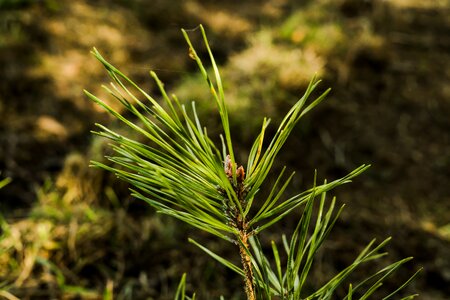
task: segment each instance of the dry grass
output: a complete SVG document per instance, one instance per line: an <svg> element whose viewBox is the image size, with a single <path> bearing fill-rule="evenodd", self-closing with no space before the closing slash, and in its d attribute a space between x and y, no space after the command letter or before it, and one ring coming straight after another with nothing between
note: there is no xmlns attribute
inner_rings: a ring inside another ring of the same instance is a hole
<svg viewBox="0 0 450 300"><path fill-rule="evenodd" d="M75 154L68 157L64 168L58 177L55 184L49 182L38 190L38 201L27 218L9 221L1 220L2 235L0 241L0 279L3 296L9 299L34 299L38 298L45 299L53 298L62 299L103 299L104 294L111 293L115 285L123 285L128 279L124 277L128 263L127 256L134 252L145 251L155 234L159 234L165 230L158 220L150 217L143 219L128 215L124 206L118 203L115 195L110 188L105 191L111 202L109 209L101 208L98 201L101 197L101 191L97 190L100 185L98 181L101 178L86 167L87 157Z"/></svg>

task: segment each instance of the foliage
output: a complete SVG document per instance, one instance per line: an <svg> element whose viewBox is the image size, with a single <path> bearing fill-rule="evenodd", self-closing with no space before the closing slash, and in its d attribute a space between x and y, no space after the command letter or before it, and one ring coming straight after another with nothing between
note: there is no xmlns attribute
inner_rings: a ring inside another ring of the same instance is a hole
<svg viewBox="0 0 450 300"><path fill-rule="evenodd" d="M281 171L267 196L259 195L260 189L267 184L267 180L279 152L293 129L302 117L322 101L328 93L329 89L313 100L309 101L320 81L313 78L302 96L286 114L272 139L266 142L266 131L271 119L263 118L261 129L250 150L245 168L236 161L236 150L233 144L222 80L203 27L199 26L210 61L213 78L209 73L191 42L187 32L183 29L183 34L189 46L189 55L197 64L207 84L220 116L223 132L220 146L216 146L197 116L195 102L188 108L174 95L169 96L157 75L151 72L163 98L162 104L148 94L130 79L103 58L94 47L93 54L104 66L114 82L106 90L126 108L128 115L121 113L86 90L86 95L141 136L144 141L128 137L97 123L100 130L94 133L111 140L115 155L107 157L114 165L93 161L92 165L112 172L133 186L132 195L145 201L159 212L172 216L237 246L242 264L241 268L214 253L194 240L189 240L223 264L244 277L244 287L248 299L271 299L276 296L281 299L331 299L337 289L354 269L363 263L384 256L379 251L388 240L376 245L374 241L367 246L352 264L313 292L303 289L315 256L321 244L328 235L340 212L334 213L334 198L325 212L326 192L350 181L370 166L363 165L341 178L318 185L315 176L314 185L309 189L290 197L283 195L294 174L285 175L285 168ZM273 269L258 239L260 233L300 207L304 207L302 216L289 242L285 236L282 244L287 254L286 267L282 270L280 252L274 242L272 248L275 264ZM361 299L365 299L379 287L384 280L411 258L407 258L384 268L353 286L350 285L346 299L351 299L355 292L362 290ZM314 204L319 197L318 217L310 233ZM176 297L184 300L185 278L183 275ZM384 299L391 298L403 286Z"/></svg>

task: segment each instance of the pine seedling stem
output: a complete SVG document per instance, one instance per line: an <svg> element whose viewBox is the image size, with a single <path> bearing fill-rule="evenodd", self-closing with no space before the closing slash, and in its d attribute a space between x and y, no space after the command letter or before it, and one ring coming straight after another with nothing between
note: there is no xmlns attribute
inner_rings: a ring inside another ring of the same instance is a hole
<svg viewBox="0 0 450 300"><path fill-rule="evenodd" d="M253 271L252 266L251 259L248 253L248 246L249 246L248 242L249 234L245 231L240 231L240 237L242 244L239 245L240 254L241 258L241 261L245 275L244 284L245 282L245 290L248 300L255 300L256 298L255 294L254 281Z"/></svg>
<svg viewBox="0 0 450 300"><path fill-rule="evenodd" d="M245 278L244 279L245 290L248 300L256 300L253 270L251 259L249 252L249 245L248 240L252 233L248 231L248 223L244 214L243 215L241 210L234 206L230 198L224 201L225 213L228 215L229 225L237 229L238 233L238 239L237 243L239 247L240 256ZM234 167L229 155L227 155L224 164L224 171L236 194L241 207L245 210L248 203L246 203L245 199L247 192L244 183L245 171L242 165L238 169L235 162ZM233 181L235 177L237 181Z"/></svg>

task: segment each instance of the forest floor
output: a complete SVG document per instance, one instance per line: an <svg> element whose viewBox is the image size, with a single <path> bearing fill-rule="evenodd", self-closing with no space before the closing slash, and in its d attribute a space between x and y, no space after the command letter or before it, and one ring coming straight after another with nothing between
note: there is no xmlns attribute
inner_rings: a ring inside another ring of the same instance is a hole
<svg viewBox="0 0 450 300"><path fill-rule="evenodd" d="M150 92L158 94L147 72L153 70L180 99L196 101L201 116L213 134L219 129L214 107L208 104L207 92L189 55L179 28L193 28L203 23L222 70L239 159L243 161L264 116L270 116L275 124L299 97L314 73L323 79L322 88L334 88L328 99L304 119L282 153L277 169L284 165L297 172L291 192L310 187L316 168L320 179L334 179L367 162L373 166L351 184L335 192L339 201L348 205L318 259L313 278L320 281L346 266L371 239L392 236L387 262L410 256L416 259L382 291L393 289L421 266L425 269L407 291L420 293L420 299L448 299L450 295L450 61L450 6L447 1L390 1L328 0L310 1L270 0L261 5L259 1L153 1L150 7L146 1L0 1L0 178L11 177L12 183L0 190L3 235L0 241L0 295L9 299L103 299L109 292L117 299L170 299L182 273L188 272L188 289L197 291L201 299L217 298L222 294L228 299L241 299L240 279L207 257L202 258L199 249L187 244L187 237L195 234L204 244L226 256L232 257L234 253L207 235L199 234L169 218L155 215L151 209L128 195L128 187L102 171L88 168L90 159L99 160L108 152L106 142L89 134L96 122L115 127L120 125L83 95L83 88L104 99L107 95L100 85L109 82L106 73L89 53L94 46L113 64ZM276 229L288 234L292 232L295 219L287 219ZM279 239L280 233L274 230L269 239Z"/></svg>

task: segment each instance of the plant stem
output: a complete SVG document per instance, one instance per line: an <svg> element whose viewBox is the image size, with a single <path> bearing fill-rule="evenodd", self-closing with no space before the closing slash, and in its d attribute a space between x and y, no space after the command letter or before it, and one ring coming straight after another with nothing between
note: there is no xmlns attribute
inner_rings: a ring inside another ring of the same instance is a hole
<svg viewBox="0 0 450 300"><path fill-rule="evenodd" d="M242 263L245 276L244 282L245 284L245 291L247 296L247 300L256 300L254 285L253 269L252 268L251 259L247 252L248 246L248 241L249 235L246 231L246 229L242 229L240 232L240 239L242 243L239 244L240 255L241 259L241 263Z"/></svg>
<svg viewBox="0 0 450 300"><path fill-rule="evenodd" d="M239 250L242 264L245 276L244 283L245 291L247 296L247 300L256 300L254 279L251 258L248 251L249 247L248 240L251 234L248 233L248 224L245 217L239 209L233 205L230 207L231 200L227 201L225 210L229 220L230 220L229 225L237 229L239 233L238 240ZM233 169L230 155L227 155L224 162L224 171L233 187L242 208L246 209L246 203L245 199L247 192L244 184L245 172L244 168L241 165L238 169L236 162ZM233 176L233 171L235 171L235 176Z"/></svg>

